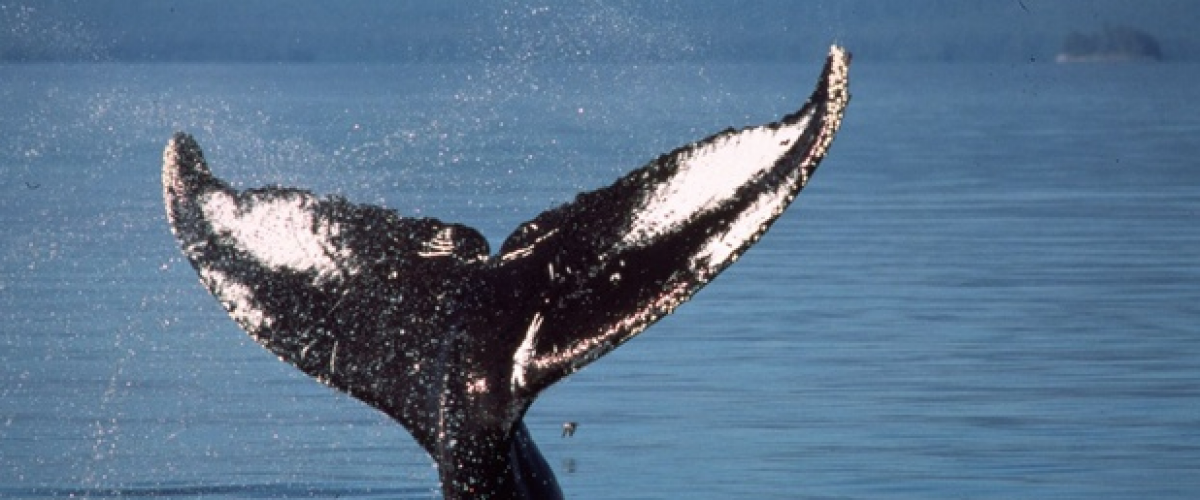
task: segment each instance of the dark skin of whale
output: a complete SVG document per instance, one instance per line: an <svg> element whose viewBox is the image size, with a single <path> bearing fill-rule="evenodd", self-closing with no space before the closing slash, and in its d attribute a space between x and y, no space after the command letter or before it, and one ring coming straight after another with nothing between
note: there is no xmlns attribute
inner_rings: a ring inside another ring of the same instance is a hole
<svg viewBox="0 0 1200 500"><path fill-rule="evenodd" d="M629 340L692 296L756 242L808 182L830 146L849 100L848 79L849 54L834 46L811 96L802 108L770 124L722 132L669 152L601 189L585 193L520 225L493 256L483 236L469 227L429 218L406 218L392 210L291 188L275 187L238 191L212 173L197 142L188 134L176 133L164 152L163 187L169 225L202 282L240 326L270 352L309 375L384 412L404 426L435 461L446 499L562 499L558 483L522 421L525 413L541 391Z"/></svg>

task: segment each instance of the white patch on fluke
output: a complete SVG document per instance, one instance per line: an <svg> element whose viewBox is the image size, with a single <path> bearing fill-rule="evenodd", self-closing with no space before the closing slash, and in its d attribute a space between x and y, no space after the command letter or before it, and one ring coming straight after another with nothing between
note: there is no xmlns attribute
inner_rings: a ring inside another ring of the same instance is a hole
<svg viewBox="0 0 1200 500"><path fill-rule="evenodd" d="M342 275L337 263L350 257L350 249L337 247L333 242L342 230L338 224L317 219L310 206L317 202L300 195L283 197L268 201L263 200L250 205L248 209L239 207L234 196L228 193L217 191L205 194L200 201L205 218L217 234L232 241L236 248L249 254L262 264L273 269L288 269L300 272L316 271L321 279L328 279Z"/></svg>
<svg viewBox="0 0 1200 500"><path fill-rule="evenodd" d="M424 250L418 252L418 255L425 258L451 256L454 252L455 246L452 227L444 227L437 232L433 238L424 243Z"/></svg>
<svg viewBox="0 0 1200 500"><path fill-rule="evenodd" d="M514 354L513 359L514 363L510 382L514 389L526 386L526 374L529 364L534 360L534 347L536 336L543 322L543 317L540 313L535 313L528 327L522 342Z"/></svg>
<svg viewBox="0 0 1200 500"><path fill-rule="evenodd" d="M811 117L797 123L777 128L759 127L732 133L700 148L686 153L680 158L677 173L646 196L643 206L633 211L635 215L623 243L632 246L651 241L676 230L691 219L711 210L733 197L742 186L771 169L781 157L799 137Z"/></svg>
<svg viewBox="0 0 1200 500"><path fill-rule="evenodd" d="M253 299L253 291L246 285L230 279L223 273L211 267L203 267L198 270L201 278L212 292L224 305L233 319L253 334L271 326L272 318L256 305Z"/></svg>
<svg viewBox="0 0 1200 500"><path fill-rule="evenodd" d="M531 243L523 247L512 250L501 256L501 261L507 261L518 258L523 258L531 255L536 247L545 240L556 234L559 230L556 228L548 231L544 234L540 235ZM537 224L530 224L529 230L537 230Z"/></svg>
<svg viewBox="0 0 1200 500"><path fill-rule="evenodd" d="M738 250L749 243L761 233L765 225L782 211L785 205L782 197L786 196L787 189L785 185L779 190L783 192L764 193L758 197L750 208L740 213L738 217L728 228L725 232L715 235L707 241L705 247L692 257L693 266L710 266L730 260Z"/></svg>
<svg viewBox="0 0 1200 500"><path fill-rule="evenodd" d="M848 80L849 54L835 45L830 52L830 67L825 83L827 95L822 112L810 107L805 115L793 123L762 126L724 134L709 144L680 154L677 173L645 197L621 243L631 246L651 243L664 236L680 230L691 220L712 210L736 196L739 190L768 173L791 149L804 146L797 143L814 118L821 117L821 128L803 157L793 159L799 162L783 171L789 178L772 180L770 190L756 190L750 204L720 231L709 236L704 247L692 257L693 268L710 268L735 259L738 253L760 236L770 222L780 215L794 197L794 190L805 185L816 164L824 157L841 123L844 110L849 101Z"/></svg>

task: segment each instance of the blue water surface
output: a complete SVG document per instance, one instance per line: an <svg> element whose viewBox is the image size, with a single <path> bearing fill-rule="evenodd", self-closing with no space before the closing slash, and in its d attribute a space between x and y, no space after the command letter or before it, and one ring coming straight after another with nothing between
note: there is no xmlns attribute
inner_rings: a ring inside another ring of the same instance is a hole
<svg viewBox="0 0 1200 500"><path fill-rule="evenodd" d="M1194 498L1200 493L1200 116L1200 65L1018 65L860 64L852 68L854 96L842 132L812 184L755 248L689 303L621 349L545 392L526 419L570 498L859 498L863 499ZM194 132L217 173L242 188L282 183L478 227L496 247L515 225L676 147L726 127L765 122L797 108L812 88L821 60L785 64L573 65L0 65L0 431L0 497L437 498L439 492L433 464L402 428L364 405L313 382L250 342L199 284L167 228L161 201L161 151L174 130ZM559 437L567 420L580 422L574 438Z"/></svg>

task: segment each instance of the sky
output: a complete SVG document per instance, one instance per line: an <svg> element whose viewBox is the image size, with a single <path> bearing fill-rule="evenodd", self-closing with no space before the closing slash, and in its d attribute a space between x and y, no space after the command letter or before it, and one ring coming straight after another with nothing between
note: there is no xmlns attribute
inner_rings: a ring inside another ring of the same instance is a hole
<svg viewBox="0 0 1200 500"><path fill-rule="evenodd" d="M848 45L858 58L909 61L1051 61L1070 31L1095 32L1107 25L1126 25L1156 36L1168 60L1200 60L1200 36L1194 25L1200 18L1200 2L1189 0L809 0L768 0L736 2L718 0L526 2L475 0L455 1L305 0L0 0L0 61L287 61L296 62L518 60L529 62L562 60L613 61L732 60L785 60L820 56L832 41Z"/></svg>

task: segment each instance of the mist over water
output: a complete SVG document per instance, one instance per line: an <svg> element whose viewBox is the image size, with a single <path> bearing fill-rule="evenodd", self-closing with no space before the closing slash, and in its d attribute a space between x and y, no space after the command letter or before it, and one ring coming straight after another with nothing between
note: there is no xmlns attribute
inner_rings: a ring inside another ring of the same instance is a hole
<svg viewBox="0 0 1200 500"><path fill-rule="evenodd" d="M1159 42L1167 61L1194 61L1200 58L1200 39L1193 28L1198 6L1189 0L1157 0L1134 3L1120 0L983 0L967 3L950 0L916 0L900 3L865 0L832 0L800 3L784 0L761 0L751 7L725 1L583 1L545 4L478 0L393 2L350 0L334 3L315 0L268 0L259 2L162 0L128 0L115 4L68 0L11 1L0 7L0 60L14 62L80 61L163 62L476 62L484 60L641 63L658 62L790 62L820 56L832 40L854 48L860 61L991 62L1052 61L1072 33L1095 33L1112 26L1142 30Z"/></svg>

